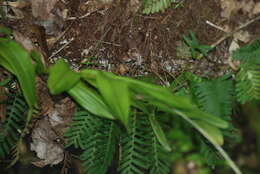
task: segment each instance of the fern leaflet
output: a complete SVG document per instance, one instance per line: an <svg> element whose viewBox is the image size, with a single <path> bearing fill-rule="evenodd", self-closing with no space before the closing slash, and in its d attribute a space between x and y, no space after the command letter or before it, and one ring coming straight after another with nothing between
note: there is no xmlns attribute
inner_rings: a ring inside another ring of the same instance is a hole
<svg viewBox="0 0 260 174"><path fill-rule="evenodd" d="M145 170L149 167L147 155L149 146L150 146L149 142L147 140L147 135L149 128L147 117L143 115L138 115L137 117L137 113L134 113L131 118L130 121L128 135L126 132L121 138L121 150L119 162L119 166L118 170L119 170L121 174L143 174Z"/></svg>
<svg viewBox="0 0 260 174"><path fill-rule="evenodd" d="M238 100L243 104L244 103L253 99L255 99L260 100L260 66L258 65L253 66L253 64L251 67L245 68L241 68L237 75L236 76L236 82L237 80L236 87L236 91Z"/></svg>
<svg viewBox="0 0 260 174"><path fill-rule="evenodd" d="M117 136L117 127L115 123L111 121L100 118L84 110L80 110L75 114L71 128L68 131L65 136L69 142L67 146L74 145L74 147L83 149L84 151L80 158L82 162L83 167L86 172L90 174L105 174L113 159L113 155L114 155Z"/></svg>
<svg viewBox="0 0 260 174"><path fill-rule="evenodd" d="M155 135L153 133L152 135L153 137L151 138L152 142L151 150L149 155L151 162L150 160L150 165L149 174L168 174L170 170L169 169L169 163L165 160L162 157L163 153L164 155L166 151L164 150L158 142L158 141Z"/></svg>
<svg viewBox="0 0 260 174"><path fill-rule="evenodd" d="M11 149L15 146L21 135L21 131L22 131L26 120L25 113L27 109L27 105L22 97L17 95L12 100L11 104L7 106L6 120L3 125L3 132L1 132L0 139L1 139L0 144L0 157L3 158L10 153Z"/></svg>
<svg viewBox="0 0 260 174"><path fill-rule="evenodd" d="M242 62L243 63L256 64L260 64L260 40L257 40L252 43L248 45L242 47L238 49L233 52L232 57L234 60L238 60Z"/></svg>
<svg viewBox="0 0 260 174"><path fill-rule="evenodd" d="M171 3L176 1L174 0L144 0L144 6L143 13L146 14L152 14L160 11L164 11L166 8L170 7Z"/></svg>
<svg viewBox="0 0 260 174"><path fill-rule="evenodd" d="M232 110L233 92L233 85L231 80L221 79L223 78L219 78L215 80L213 80L203 81L196 84L196 92L195 90L196 100L197 100L200 107L205 111L219 117L227 121L228 121L232 120L230 118Z"/></svg>

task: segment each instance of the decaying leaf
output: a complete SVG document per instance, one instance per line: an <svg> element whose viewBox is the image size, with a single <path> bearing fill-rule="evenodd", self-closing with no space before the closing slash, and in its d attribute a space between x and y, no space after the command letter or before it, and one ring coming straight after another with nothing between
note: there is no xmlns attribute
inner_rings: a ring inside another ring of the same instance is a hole
<svg viewBox="0 0 260 174"><path fill-rule="evenodd" d="M255 16L256 15L260 13L260 2L259 2L257 3L256 3L252 12Z"/></svg>
<svg viewBox="0 0 260 174"><path fill-rule="evenodd" d="M248 43L249 42L251 38L250 39L250 35L248 31L242 31L242 30L237 32L233 35L234 37L234 38L241 41L245 43Z"/></svg>
<svg viewBox="0 0 260 174"><path fill-rule="evenodd" d="M35 18L38 18L42 20L47 20L49 18L51 11L54 7L55 5L59 0L31 0L32 8L32 13Z"/></svg>
<svg viewBox="0 0 260 174"><path fill-rule="evenodd" d="M233 12L238 10L238 2L235 0L221 0L220 2L222 10L221 15L221 17L229 19L232 13Z"/></svg>
<svg viewBox="0 0 260 174"><path fill-rule="evenodd" d="M220 3L222 10L221 15L223 18L230 19L231 15L236 13L240 10L245 14L251 17L260 13L260 3L253 0L242 0L244 1L238 0L221 0Z"/></svg>
<svg viewBox="0 0 260 174"><path fill-rule="evenodd" d="M64 151L63 146L55 141L55 140L59 138L56 134L46 116L45 118L38 121L35 127L32 132L32 141L33 141L30 146L31 150L36 152L37 156L37 157L41 159L42 160L33 163L39 167L43 167L50 164L50 165L54 165L59 163L63 160L64 156Z"/></svg>

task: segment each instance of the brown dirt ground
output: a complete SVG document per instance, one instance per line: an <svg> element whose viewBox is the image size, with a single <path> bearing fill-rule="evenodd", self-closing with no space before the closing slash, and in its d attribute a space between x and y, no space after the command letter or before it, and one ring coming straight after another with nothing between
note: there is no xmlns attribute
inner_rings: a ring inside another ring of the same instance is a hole
<svg viewBox="0 0 260 174"><path fill-rule="evenodd" d="M211 1L203 0L191 1L185 0L182 8L171 8L162 13L158 13L151 15L144 15L140 13L132 13L129 9L129 5L125 2L115 3L94 8L94 12L85 18L66 21L64 25L58 32L64 34L54 46L47 45L46 39L53 37L45 35L44 29L34 24L34 20L29 9L25 9L25 18L18 21L4 21L6 25L22 33L33 40L48 57L61 48L63 44L67 42L72 38L74 39L70 44L59 52L55 57L62 57L68 60L74 68L84 67L101 69L123 75L135 76L149 74L154 74L162 82L168 82L167 77L173 78L177 75L184 71L188 71L205 76L217 76L222 74L230 69L227 64L228 50L230 39L226 40L221 44L205 58L199 60L178 58L176 54L176 49L178 44L183 38L183 34L187 35L189 30L192 30L196 35L200 43L209 45L217 41L224 33L206 24L206 20L220 26L227 24L235 27L242 23L249 18L241 12L236 14L231 17L230 21L225 21L220 15L221 8L218 1ZM67 8L70 16L80 17L90 11L93 6L86 6L85 1L77 0L72 0L66 4L58 3L57 8ZM246 29L254 37L260 36L260 23L255 23ZM47 59L47 63L52 62L57 58ZM91 62L84 66L82 62Z"/></svg>
<svg viewBox="0 0 260 174"><path fill-rule="evenodd" d="M17 21L8 20L3 22L8 26L23 33L34 41L46 55L50 55L61 47L63 43L73 38L74 40L66 47L55 56L62 57L68 60L74 68L84 67L101 69L114 72L123 75L128 75L132 76L148 74L154 74L162 81L167 81L167 77L174 77L184 71L190 71L200 75L211 76L217 76L222 74L228 69L227 60L228 47L230 39L226 40L221 44L207 57L199 60L189 59L181 59L176 56L176 49L177 45L182 39L183 34L187 35L189 30L192 30L196 35L200 43L210 45L219 39L224 33L206 24L206 19L217 25L231 24L237 26L247 19L243 13L232 16L230 21L223 20L220 16L220 11L219 2L215 1L198 0L196 1L184 1L182 8L171 8L162 13L158 13L151 15L144 15L140 13L130 13L128 4L123 2L102 6L85 18L66 21L65 24L59 32L64 32L62 38L53 46L48 45L46 41L51 36L46 36L42 27L35 25L29 9L24 9L28 12L24 19ZM70 16L78 17L84 15L90 7L83 6L86 1L74 0L67 3L69 4L59 4L59 8L68 8ZM256 23L247 28L252 36L260 36L260 23ZM87 65L80 64L83 62L92 62ZM52 62L54 60L45 59Z"/></svg>

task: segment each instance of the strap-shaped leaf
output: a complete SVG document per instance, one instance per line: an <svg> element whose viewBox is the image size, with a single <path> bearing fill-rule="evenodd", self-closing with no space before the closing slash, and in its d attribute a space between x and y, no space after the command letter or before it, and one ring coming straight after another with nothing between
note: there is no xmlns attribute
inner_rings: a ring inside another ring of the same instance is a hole
<svg viewBox="0 0 260 174"><path fill-rule="evenodd" d="M149 114L149 120L151 124L153 131L161 145L168 151L171 151L171 147L170 146L162 129L160 125L157 121L154 115L153 114Z"/></svg>
<svg viewBox="0 0 260 174"><path fill-rule="evenodd" d="M11 39L0 38L0 64L16 76L18 80L22 90L27 103L31 109L36 103L36 98L35 79L35 69L30 58L30 55L18 44L14 41L10 40Z"/></svg>
<svg viewBox="0 0 260 174"><path fill-rule="evenodd" d="M69 95L71 95L78 104L79 104L85 109L94 114L98 116L104 117L110 119L115 119L115 118L111 113L108 106L104 103L101 97L97 92L90 88L86 86L83 82L79 81L75 86L67 91Z"/></svg>
<svg viewBox="0 0 260 174"><path fill-rule="evenodd" d="M97 86L105 101L110 108L114 116L121 121L126 127L128 123L129 110L130 106L130 100L127 83L121 80L114 79L108 76L103 72L99 72L99 73L97 77Z"/></svg>
<svg viewBox="0 0 260 174"><path fill-rule="evenodd" d="M71 70L68 64L62 59L61 59L57 61L57 63L50 68L48 82L48 88L49 88L51 93L54 94L58 94L68 90L74 86L80 79L80 75L77 73Z"/></svg>

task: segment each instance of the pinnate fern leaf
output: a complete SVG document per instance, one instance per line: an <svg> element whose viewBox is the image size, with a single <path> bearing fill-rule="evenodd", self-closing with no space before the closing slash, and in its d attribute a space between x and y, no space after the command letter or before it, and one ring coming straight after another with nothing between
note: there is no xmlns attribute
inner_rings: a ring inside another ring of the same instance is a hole
<svg viewBox="0 0 260 174"><path fill-rule="evenodd" d="M72 145L77 148L81 148L84 151L80 157L84 169L87 173L92 174L105 174L113 159L117 137L117 127L115 123L109 120L107 120L97 117L86 111L81 109L81 110L77 111L74 116L72 125L69 129L65 135L68 141L67 147L68 146Z"/></svg>
<svg viewBox="0 0 260 174"><path fill-rule="evenodd" d="M147 140L148 136L147 135L148 130L150 130L148 121L146 117L142 115L137 115L135 112L130 119L129 127L129 131L123 135L122 134L121 141L121 151L119 159L119 167L118 169L121 174L143 174L146 169L148 169L149 165L147 156L148 150L150 144Z"/></svg>
<svg viewBox="0 0 260 174"><path fill-rule="evenodd" d="M236 82L237 80L236 87L236 91L238 100L243 104L244 103L253 99L255 99L260 100L260 65L252 65L251 67L243 68L242 67L236 76Z"/></svg>
<svg viewBox="0 0 260 174"><path fill-rule="evenodd" d="M217 116L226 121L230 121L231 111L232 113L233 92L233 85L231 80L224 79L222 78L217 78L219 79L212 80L208 80L200 82L196 84L196 89L195 91L196 99L200 107L201 108L205 111L213 115Z"/></svg>
<svg viewBox="0 0 260 174"><path fill-rule="evenodd" d="M11 149L13 149L15 146L21 135L21 131L22 131L25 124L26 116L25 118L25 113L27 109L27 106L25 100L21 97L17 95L18 96L14 96L11 100L11 102L7 107L6 120L3 125L3 131L1 132L0 139L0 158L3 158L10 153Z"/></svg>
<svg viewBox="0 0 260 174"><path fill-rule="evenodd" d="M152 132L151 143L151 148L149 156L150 162L149 174L168 174L170 170L169 169L170 164L166 160L166 159L162 157L167 153L158 142L158 141L155 135Z"/></svg>
<svg viewBox="0 0 260 174"><path fill-rule="evenodd" d="M144 2L144 6L143 13L146 14L152 14L160 11L164 11L166 8L170 7L171 3L176 1L174 0L145 0Z"/></svg>
<svg viewBox="0 0 260 174"><path fill-rule="evenodd" d="M243 63L247 63L245 62L252 64L259 64L260 62L260 40L258 39L252 43L244 46L238 49L233 52L232 57L234 60L238 60L242 62Z"/></svg>

